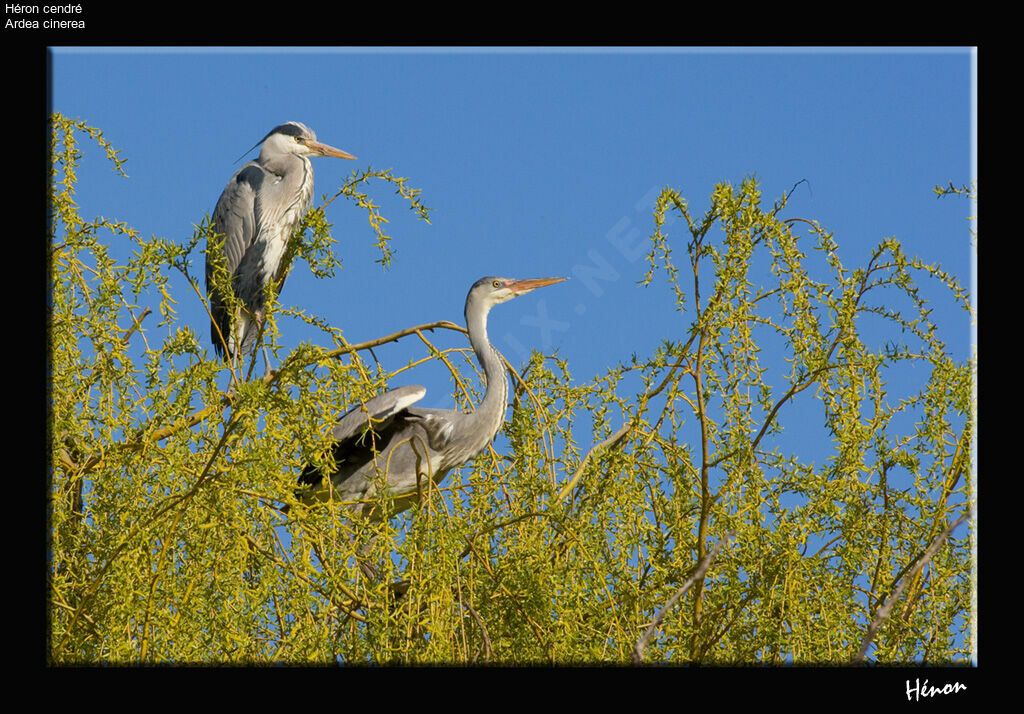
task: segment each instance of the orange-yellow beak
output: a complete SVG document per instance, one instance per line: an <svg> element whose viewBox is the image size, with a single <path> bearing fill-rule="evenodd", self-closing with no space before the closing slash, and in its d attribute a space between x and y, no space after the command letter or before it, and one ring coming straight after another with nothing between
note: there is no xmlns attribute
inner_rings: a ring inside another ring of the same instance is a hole
<svg viewBox="0 0 1024 714"><path fill-rule="evenodd" d="M356 159L356 157L344 151L318 141L309 141L308 146L317 156L327 156L345 159Z"/></svg>
<svg viewBox="0 0 1024 714"><path fill-rule="evenodd" d="M518 296L526 293L538 288L547 286L567 280L565 277L549 277L547 278L540 278L513 280L509 282L508 287Z"/></svg>

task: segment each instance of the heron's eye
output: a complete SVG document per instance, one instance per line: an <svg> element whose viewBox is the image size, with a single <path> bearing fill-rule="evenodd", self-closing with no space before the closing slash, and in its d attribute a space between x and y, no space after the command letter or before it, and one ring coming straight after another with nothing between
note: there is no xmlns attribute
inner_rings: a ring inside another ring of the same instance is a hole
<svg viewBox="0 0 1024 714"><path fill-rule="evenodd" d="M492 284L494 288L498 288L501 287L501 283L499 280L495 280Z"/></svg>

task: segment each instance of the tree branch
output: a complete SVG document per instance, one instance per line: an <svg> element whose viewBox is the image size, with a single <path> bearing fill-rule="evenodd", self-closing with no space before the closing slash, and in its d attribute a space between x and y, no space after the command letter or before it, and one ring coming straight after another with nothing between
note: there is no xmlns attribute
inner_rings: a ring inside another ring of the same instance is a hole
<svg viewBox="0 0 1024 714"><path fill-rule="evenodd" d="M344 354L365 350L418 333L422 330L432 330L436 328L449 329L466 333L466 329L449 321L443 320L401 330L390 335L361 343L345 346L325 352L306 362L297 364L287 364L261 378L269 386L278 381L286 366L300 369L326 359L336 358ZM171 424L155 431L150 436L151 441L161 441L183 429L190 428L206 419L212 413L230 405L234 399L234 392L223 393L219 403L209 405L195 412L176 424ZM144 427L135 432L135 435L128 440L111 446L111 449L138 450L144 445L143 437L146 431ZM83 474L93 471L103 463L105 454L102 450L91 455L78 467ZM62 461L66 467L76 466L74 461L62 453Z"/></svg>
<svg viewBox="0 0 1024 714"><path fill-rule="evenodd" d="M313 360L300 364L300 367L308 366L325 359L335 358L352 352L364 350L395 341L409 335L415 334L422 330L432 330L436 328L449 329L466 333L466 329L450 321L442 320L404 329L384 337L353 345L348 345L322 353ZM267 379L268 383L275 380Z"/></svg>
<svg viewBox="0 0 1024 714"><path fill-rule="evenodd" d="M623 425L622 427L609 437L593 445L584 456L570 481L561 489L556 498L559 502L565 499L582 477L584 470L588 464L593 454L607 447L616 445L630 429L632 425L632 420Z"/></svg>
<svg viewBox="0 0 1024 714"><path fill-rule="evenodd" d="M722 537L711 552L706 555L697 568L684 584L655 615L654 619L639 641L635 645L633 655L633 663L638 664L642 661L644 650L654 636L667 612L692 585L702 578L721 549L733 535L730 531Z"/></svg>
<svg viewBox="0 0 1024 714"><path fill-rule="evenodd" d="M909 574L909 576L902 579L898 587L877 612L875 617L869 626L863 638L859 652L852 660L852 664L862 663L872 640L883 623L887 618L892 608L901 595L907 585L930 560L948 537L955 529L969 518L972 512L970 507L942 533L937 536L922 555Z"/></svg>
<svg viewBox="0 0 1024 714"><path fill-rule="evenodd" d="M151 313L151 309L148 305L137 318L133 316L133 325L125 330L125 334L121 339L122 344L127 345L130 338L135 331L141 329L141 323ZM131 314L130 309L128 314Z"/></svg>

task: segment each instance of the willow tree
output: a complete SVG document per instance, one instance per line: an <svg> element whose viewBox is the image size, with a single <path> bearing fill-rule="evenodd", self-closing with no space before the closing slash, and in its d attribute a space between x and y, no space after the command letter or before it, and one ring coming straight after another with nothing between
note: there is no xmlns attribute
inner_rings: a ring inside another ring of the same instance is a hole
<svg viewBox="0 0 1024 714"><path fill-rule="evenodd" d="M333 502L305 508L294 500L295 475L307 461L332 469L328 427L342 409L380 392L427 359L448 366L456 400L465 408L481 399L481 376L458 326L441 320L356 345L317 315L271 304L268 337L276 349L275 320L301 319L322 329L324 345L300 344L282 357L280 371L223 395L224 366L204 350L192 326L177 322L176 300L206 300L194 278L209 229L202 224L187 245L142 235L122 222L82 219L73 200L81 135L91 136L119 169L121 158L94 128L53 116L51 259L49 650L54 663L108 662L545 663L590 662L965 662L972 646L970 529L954 528L973 503L973 363L952 358L919 288L923 280L938 286L970 313L969 299L952 274L904 254L896 239L882 240L862 267L844 267L834 235L813 220L783 217L786 197L765 208L754 180L716 186L702 214L670 187L661 192L654 211L646 282L663 281L689 329L666 336L661 348L590 381L577 381L564 358L536 353L514 369L513 410L499 441L400 516L378 525L353 521ZM324 277L337 265L321 206L306 216L289 252ZM355 173L338 193L366 209L385 263L390 257L383 217L361 185L373 179L390 182L425 219L418 194L388 172ZM365 349L397 339L419 339L424 355L390 372L363 357ZM818 422L813 450L785 437L793 418ZM133 257L120 264L103 239L131 242ZM152 313L167 334L159 343L144 322ZM379 564L374 573L360 568L356 553ZM919 379L896 379L909 366Z"/></svg>

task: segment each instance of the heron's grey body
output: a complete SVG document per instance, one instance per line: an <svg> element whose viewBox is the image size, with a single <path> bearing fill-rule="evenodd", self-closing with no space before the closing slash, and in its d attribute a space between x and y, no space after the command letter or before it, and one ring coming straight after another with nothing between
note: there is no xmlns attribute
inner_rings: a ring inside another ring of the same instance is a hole
<svg viewBox="0 0 1024 714"><path fill-rule="evenodd" d="M223 356L226 352L234 367L238 358L252 351L265 318L265 286L272 281L279 290L283 283L282 260L292 234L311 203L314 188L313 171L309 156L330 156L353 159L352 155L316 141L316 134L302 123L288 122L273 129L261 142L260 156L238 170L224 188L213 213L213 231L223 235L223 256L207 255L206 282L212 315L211 336L216 352ZM226 298L213 284L214 259L222 258L234 293L242 303L233 315ZM264 357L269 371L269 361L264 350Z"/></svg>
<svg viewBox="0 0 1024 714"><path fill-rule="evenodd" d="M482 451L494 439L504 420L508 396L507 377L502 359L487 337L487 315L492 306L540 287L565 280L561 278L521 280L487 277L475 282L467 297L465 315L471 344L484 372L486 391L481 403L471 412L413 407L427 392L422 386L415 385L398 388L373 398L342 416L333 429L333 455L338 470L330 476L334 498L347 502L352 511L376 519L384 517L377 505L378 484L385 484L389 495L393 498L391 514L397 513L410 507L431 484L437 485L451 469L466 462ZM320 495L328 492L321 471L308 464L299 478L300 483L320 488Z"/></svg>

